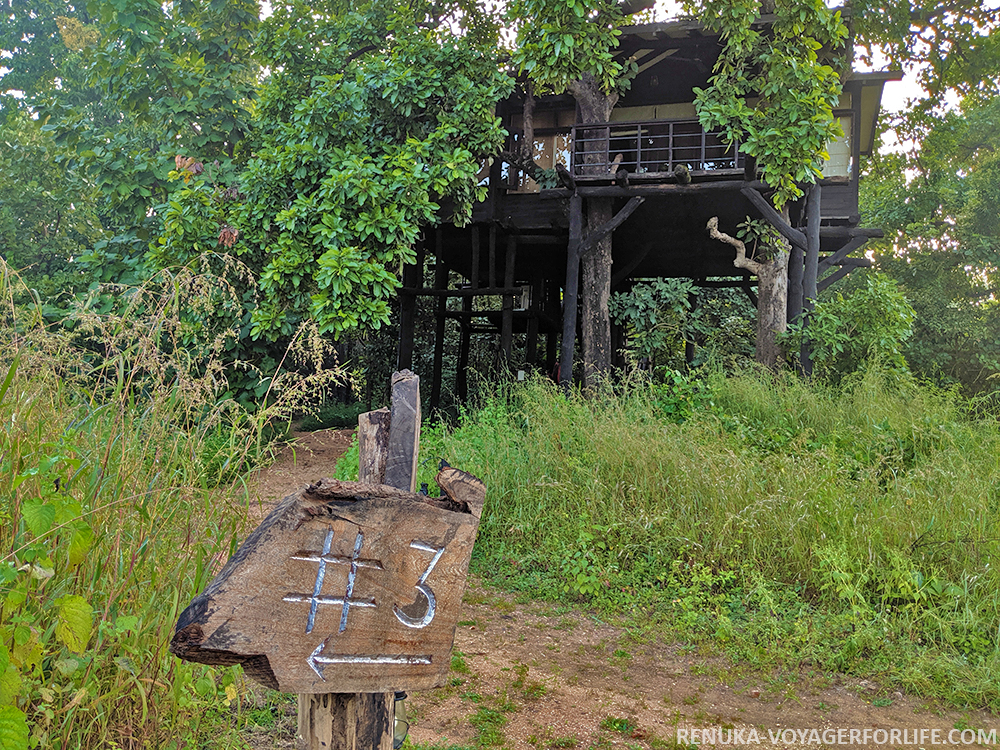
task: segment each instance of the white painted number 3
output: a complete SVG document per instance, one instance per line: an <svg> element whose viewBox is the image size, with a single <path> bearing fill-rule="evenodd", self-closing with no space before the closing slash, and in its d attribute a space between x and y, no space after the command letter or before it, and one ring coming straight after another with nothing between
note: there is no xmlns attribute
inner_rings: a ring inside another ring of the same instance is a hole
<svg viewBox="0 0 1000 750"><path fill-rule="evenodd" d="M433 557L414 587L427 599L427 608L425 614L421 617L414 617L406 613L397 605L393 606L394 613L401 623L408 627L415 628L424 628L432 622L436 611L436 598L431 588L425 583L443 554L445 547L437 548L420 541L412 541L409 547L423 551L433 553Z"/></svg>

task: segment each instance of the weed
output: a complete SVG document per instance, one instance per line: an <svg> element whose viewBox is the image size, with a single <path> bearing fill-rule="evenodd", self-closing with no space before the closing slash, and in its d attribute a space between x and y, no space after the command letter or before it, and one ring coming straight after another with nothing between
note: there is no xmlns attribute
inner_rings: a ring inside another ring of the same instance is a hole
<svg viewBox="0 0 1000 750"><path fill-rule="evenodd" d="M492 496L504 498L483 517L472 565L491 582L516 592L545 591L565 603L585 596L599 613L636 612L630 622L640 632L669 629L694 653L720 654L753 669L769 669L784 663L808 663L817 670L879 677L919 693L1000 710L1000 686L990 678L1000 660L1000 570L981 561L1000 557L1000 532L997 528L1000 438L994 423L970 412L954 394L899 381L894 375L873 368L836 386L753 372L726 377L709 372L697 385L704 397L678 420L654 405L658 394L650 384L637 381L584 398L565 396L540 379L487 396L444 441L454 459L485 479Z"/></svg>
<svg viewBox="0 0 1000 750"><path fill-rule="evenodd" d="M577 747L578 742L577 738L569 736L565 736L551 740L548 744L548 747L558 750L568 750Z"/></svg>
<svg viewBox="0 0 1000 750"><path fill-rule="evenodd" d="M506 716L500 711L486 707L482 707L470 718L470 722L477 730L477 744L481 747L491 747L504 745L505 740L503 729L507 722Z"/></svg>
<svg viewBox="0 0 1000 750"><path fill-rule="evenodd" d="M227 484L265 457L268 425L283 424L291 405L272 393L271 407L252 415L226 396L226 369L217 357L224 341L194 343L176 311L186 305L180 296L206 292L206 281L183 271L173 274L165 294L154 287L121 291L114 311L98 313L85 302L62 330L45 328L31 310L10 307L0 318L0 521L0 713L5 747L116 747L124 736L134 746L155 747L173 744L237 747L240 728L276 723L283 698L272 695L251 706L249 689L239 668L207 668L177 661L166 649L180 608L206 585L219 561L234 552L248 515L243 485ZM12 278L0 260L0 288Z"/></svg>
<svg viewBox="0 0 1000 750"><path fill-rule="evenodd" d="M631 733L636 726L626 718L607 716L600 723L600 729L615 731L625 734Z"/></svg>
<svg viewBox="0 0 1000 750"><path fill-rule="evenodd" d="M451 656L451 671L460 674L471 674L471 672L465 661L463 653L457 649L453 649Z"/></svg>

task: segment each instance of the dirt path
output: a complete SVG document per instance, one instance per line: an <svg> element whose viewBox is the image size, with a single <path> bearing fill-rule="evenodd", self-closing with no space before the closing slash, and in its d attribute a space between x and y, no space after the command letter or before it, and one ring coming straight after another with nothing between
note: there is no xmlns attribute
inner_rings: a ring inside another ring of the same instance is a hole
<svg viewBox="0 0 1000 750"><path fill-rule="evenodd" d="M515 750L554 748L657 750L691 744L752 747L827 746L928 747L979 739L979 729L1000 738L1000 719L985 712L948 710L930 701L885 690L868 681L805 670L792 674L752 675L722 659L705 656L681 645L646 641L581 609L517 599L471 578L464 598L448 687L410 696L408 703L412 723L409 739L423 750L452 748L503 747ZM332 474L336 460L350 446L350 430L303 433L255 478L261 516L278 500L303 485ZM294 747L294 715L289 715L251 745L255 747Z"/></svg>

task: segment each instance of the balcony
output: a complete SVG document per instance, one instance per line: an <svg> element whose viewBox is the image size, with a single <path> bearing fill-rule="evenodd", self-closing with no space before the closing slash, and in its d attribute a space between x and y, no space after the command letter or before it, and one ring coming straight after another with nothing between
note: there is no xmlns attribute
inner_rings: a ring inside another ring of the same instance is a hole
<svg viewBox="0 0 1000 750"><path fill-rule="evenodd" d="M667 178L677 166L685 165L694 176L729 176L743 173L744 158L739 149L739 144L727 145L720 132L706 132L697 119L607 123L594 125L575 125L571 131L572 153L572 172L577 181L607 181L619 169L628 170L630 178L654 180Z"/></svg>

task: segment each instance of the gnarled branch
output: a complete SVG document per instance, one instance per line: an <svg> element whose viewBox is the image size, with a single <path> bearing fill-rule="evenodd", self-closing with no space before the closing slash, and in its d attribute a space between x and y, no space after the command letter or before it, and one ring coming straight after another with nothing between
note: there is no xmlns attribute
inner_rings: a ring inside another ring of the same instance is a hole
<svg viewBox="0 0 1000 750"><path fill-rule="evenodd" d="M737 255L734 261L734 266L748 271L759 276L765 267L759 262L747 257L746 246L742 241L718 230L718 217L713 217L709 219L707 226L708 233L711 238L732 246L737 250Z"/></svg>

